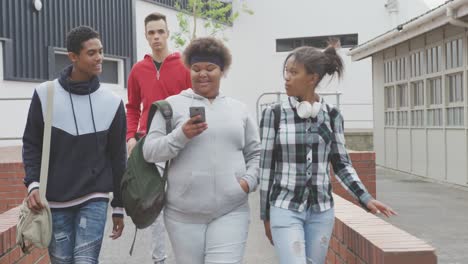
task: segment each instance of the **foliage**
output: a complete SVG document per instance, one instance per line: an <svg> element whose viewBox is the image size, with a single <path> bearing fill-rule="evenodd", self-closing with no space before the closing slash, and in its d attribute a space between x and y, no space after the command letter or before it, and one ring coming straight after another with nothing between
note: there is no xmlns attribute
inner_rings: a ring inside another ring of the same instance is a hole
<svg viewBox="0 0 468 264"><path fill-rule="evenodd" d="M239 0L226 1L212 0L178 0L175 7L178 9L177 18L179 29L179 31L172 33L171 38L177 48L183 48L193 39L197 37L197 30L200 25L205 29L208 35L219 37L226 41L228 40L223 33L227 27L233 25L234 21L239 18L239 11L232 12L233 1L241 1ZM253 11L248 8L245 2L240 2L240 12L253 15Z"/></svg>

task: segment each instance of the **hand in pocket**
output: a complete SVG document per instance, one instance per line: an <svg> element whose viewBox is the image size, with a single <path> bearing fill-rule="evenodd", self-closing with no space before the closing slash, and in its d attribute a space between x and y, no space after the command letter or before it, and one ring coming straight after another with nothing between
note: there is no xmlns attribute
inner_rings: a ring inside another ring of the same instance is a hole
<svg viewBox="0 0 468 264"><path fill-rule="evenodd" d="M239 183L241 187L245 193L249 193L249 187L247 181L243 180L245 179L241 179L240 178Z"/></svg>

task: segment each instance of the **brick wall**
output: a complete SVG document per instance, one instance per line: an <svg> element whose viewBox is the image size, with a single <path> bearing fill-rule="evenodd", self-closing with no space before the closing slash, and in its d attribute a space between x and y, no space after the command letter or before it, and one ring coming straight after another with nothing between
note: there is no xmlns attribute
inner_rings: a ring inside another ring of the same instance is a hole
<svg viewBox="0 0 468 264"><path fill-rule="evenodd" d="M328 264L414 264L418 263L431 264L437 264L437 257L435 253L435 249L423 241L388 223L376 216L366 212L359 207L338 196L335 196L335 224L326 262Z"/></svg>
<svg viewBox="0 0 468 264"><path fill-rule="evenodd" d="M4 212L21 204L27 192L27 191L23 183L24 171L22 162L21 157L21 148L17 147L2 147L0 150L0 214Z"/></svg>
<svg viewBox="0 0 468 264"><path fill-rule="evenodd" d="M19 211L19 207L17 207L0 214L0 264L46 264L50 262L48 254L46 249L40 249L34 248L31 253L26 255L22 253L21 249L16 245L16 225L18 217Z"/></svg>
<svg viewBox="0 0 468 264"><path fill-rule="evenodd" d="M48 257L47 250L33 249L31 253L27 255L23 254L18 246L15 245L16 241L16 224L18 219L19 209L17 206L21 204L27 192L23 183L24 171L21 159L21 147L2 147L0 150L0 264L45 264L50 262Z"/></svg>
<svg viewBox="0 0 468 264"><path fill-rule="evenodd" d="M377 198L376 187L376 171L375 156L375 152L371 151L349 151L350 157L353 165L359 177L371 195L375 198ZM331 178L333 190L334 193L358 205L358 203L342 186L337 180L335 176L332 176ZM333 169L329 169L333 173Z"/></svg>

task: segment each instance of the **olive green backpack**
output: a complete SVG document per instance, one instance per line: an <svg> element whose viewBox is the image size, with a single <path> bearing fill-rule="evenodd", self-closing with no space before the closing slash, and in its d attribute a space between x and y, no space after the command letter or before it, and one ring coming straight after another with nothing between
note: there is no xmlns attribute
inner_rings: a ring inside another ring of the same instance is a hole
<svg viewBox="0 0 468 264"><path fill-rule="evenodd" d="M137 229L142 229L151 225L159 215L165 204L165 190L169 165L169 161L166 162L164 172L162 177L157 167L154 163L146 162L143 156L143 147L146 137L144 135L137 143L133 149L127 161L127 168L123 176L121 183L121 193L123 205L128 216L130 216ZM147 131L149 132L153 117L157 110L160 110L166 122L166 133L169 134L172 130L172 109L170 105L167 101L161 100L152 104L149 113L147 123ZM136 232L130 252L132 254L133 249L136 236Z"/></svg>

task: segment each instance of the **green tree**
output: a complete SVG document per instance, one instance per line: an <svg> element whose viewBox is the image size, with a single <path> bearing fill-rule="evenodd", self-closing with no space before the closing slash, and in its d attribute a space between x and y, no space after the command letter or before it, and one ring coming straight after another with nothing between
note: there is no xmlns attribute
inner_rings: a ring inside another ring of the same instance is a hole
<svg viewBox="0 0 468 264"><path fill-rule="evenodd" d="M218 0L178 0L175 7L178 9L177 18L179 27L179 31L172 33L171 38L177 48L183 48L193 39L197 37L197 29L200 25L204 27L208 34L208 35L220 37L227 42L227 39L223 33L227 26L231 26L238 17L240 12L253 15L253 11L249 9L245 2L238 0L227 0L222 1ZM241 1L239 10L240 11L232 11L233 1Z"/></svg>

